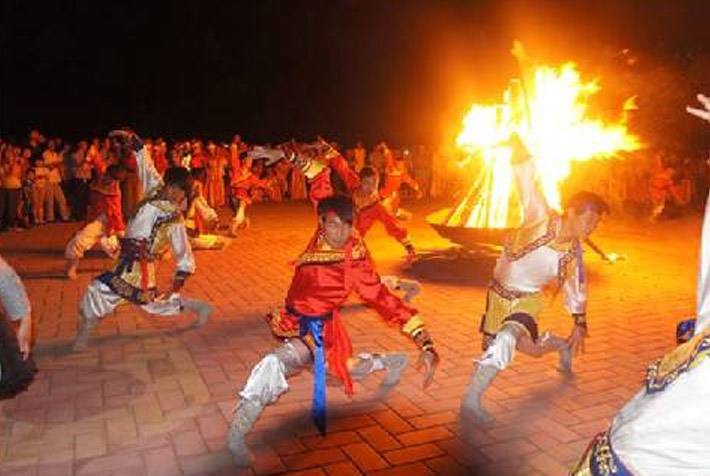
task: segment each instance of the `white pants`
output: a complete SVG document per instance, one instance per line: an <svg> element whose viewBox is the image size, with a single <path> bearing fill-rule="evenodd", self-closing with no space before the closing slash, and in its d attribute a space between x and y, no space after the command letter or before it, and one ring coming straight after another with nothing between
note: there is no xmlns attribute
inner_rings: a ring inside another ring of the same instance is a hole
<svg viewBox="0 0 710 476"><path fill-rule="evenodd" d="M239 394L242 398L250 400L263 406L274 403L279 396L288 390L287 378L310 365L312 360L309 350L300 340L286 341L282 346L267 355L253 368L244 388Z"/></svg>
<svg viewBox="0 0 710 476"><path fill-rule="evenodd" d="M125 299L118 295L105 284L95 279L90 284L80 303L80 309L83 315L88 319L99 319L108 314L112 313L117 306L126 302ZM145 311L151 314L160 315L172 315L179 314L183 309L182 301L179 294L175 293L167 299L152 302L139 306Z"/></svg>
<svg viewBox="0 0 710 476"><path fill-rule="evenodd" d="M106 236L106 227L103 221L99 220L95 220L89 223L75 234L65 248L65 258L69 260L82 259L86 251L90 249L98 243L107 255L112 256L116 254L119 250L119 244L116 236Z"/></svg>
<svg viewBox="0 0 710 476"><path fill-rule="evenodd" d="M486 350L481 358L475 360L480 365L487 365L495 367L499 370L503 370L512 363L514 357L517 344L518 334L516 329L511 325L504 325L501 330L497 333L496 338Z"/></svg>

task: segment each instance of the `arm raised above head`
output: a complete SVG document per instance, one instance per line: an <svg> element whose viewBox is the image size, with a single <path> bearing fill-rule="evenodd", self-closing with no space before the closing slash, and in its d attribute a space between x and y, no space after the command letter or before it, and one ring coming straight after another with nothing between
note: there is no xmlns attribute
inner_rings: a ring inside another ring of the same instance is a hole
<svg viewBox="0 0 710 476"><path fill-rule="evenodd" d="M142 190L144 196L150 192L163 184L162 178L155 168L153 161L141 138L135 132L124 129L112 131L109 136L126 142L130 149L134 152L137 164L137 169Z"/></svg>
<svg viewBox="0 0 710 476"><path fill-rule="evenodd" d="M523 225L536 223L548 215L550 208L540 186L537 176L537 171L535 163L533 159L529 154L524 144L516 133L511 136L510 145L512 152L511 160L516 188L522 209Z"/></svg>

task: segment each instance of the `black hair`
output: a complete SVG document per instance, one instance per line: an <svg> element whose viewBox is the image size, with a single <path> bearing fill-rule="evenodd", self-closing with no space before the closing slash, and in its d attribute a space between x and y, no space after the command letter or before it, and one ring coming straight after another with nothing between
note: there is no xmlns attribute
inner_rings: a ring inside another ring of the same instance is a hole
<svg viewBox="0 0 710 476"><path fill-rule="evenodd" d="M360 179L366 179L372 177L378 178L380 176L379 175L376 169L370 166L365 166L360 170L359 175Z"/></svg>
<svg viewBox="0 0 710 476"><path fill-rule="evenodd" d="M182 189L188 197L192 194L192 182L193 180L188 169L184 167L173 166L166 169L164 173L163 179L165 186L173 186Z"/></svg>
<svg viewBox="0 0 710 476"><path fill-rule="evenodd" d="M573 209L578 213L583 213L587 211L591 211L600 215L607 215L610 211L609 205L598 195L594 193L586 191L581 191L576 193L567 200L566 209Z"/></svg>
<svg viewBox="0 0 710 476"><path fill-rule="evenodd" d="M348 197L340 195L329 197L320 201L317 206L318 219L323 218L329 213L335 213L342 221L352 225L354 221L354 206L352 200Z"/></svg>

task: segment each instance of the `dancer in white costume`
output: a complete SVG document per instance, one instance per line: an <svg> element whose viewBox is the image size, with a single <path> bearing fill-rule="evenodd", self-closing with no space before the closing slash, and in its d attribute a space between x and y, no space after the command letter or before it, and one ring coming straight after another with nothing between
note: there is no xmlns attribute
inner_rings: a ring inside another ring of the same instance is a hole
<svg viewBox="0 0 710 476"><path fill-rule="evenodd" d="M102 317L110 313L119 305L128 301L139 305L148 313L161 315L174 315L186 309L195 312L198 316L195 325L206 324L212 309L208 303L181 297L179 293L187 277L195 272L195 262L183 219L182 211L192 192L192 180L188 171L180 166L166 169L163 179L157 172L141 139L133 132L122 130L111 132L112 136L125 142L135 152L138 172L144 198L130 218L121 245L120 258L113 270L102 274L91 282L80 304L80 322L78 335L74 347L76 351L88 346L89 332ZM155 279L155 264L170 247L177 265L172 288L167 296L158 294Z"/></svg>
<svg viewBox="0 0 710 476"><path fill-rule="evenodd" d="M697 284L697 317L692 338L649 366L644 387L624 406L614 419L609 429L597 436L571 474L577 476L710 476L710 197L708 197L702 229L699 270ZM700 94L699 99L705 109L687 108L688 112L710 122L710 99Z"/></svg>
<svg viewBox="0 0 710 476"><path fill-rule="evenodd" d="M564 215L560 215L548 206L537 181L534 163L516 134L511 139L513 169L523 212L523 224L507 240L502 254L498 259L488 291L486 309L480 328L483 335L484 354L478 361L478 365L461 405L461 416L488 422L494 420L481 404L481 397L498 373L506 368L512 361L516 350L538 358L555 350L560 356L560 371L570 372L572 355L578 350L582 350L587 331L586 320L586 286L581 242L591 234L599 221L608 211L608 205L598 196L589 192L579 192L569 199ZM542 335L538 333L537 318L543 307L543 291L551 283L563 292L566 307L574 319L573 331L567 340L547 332Z"/></svg>

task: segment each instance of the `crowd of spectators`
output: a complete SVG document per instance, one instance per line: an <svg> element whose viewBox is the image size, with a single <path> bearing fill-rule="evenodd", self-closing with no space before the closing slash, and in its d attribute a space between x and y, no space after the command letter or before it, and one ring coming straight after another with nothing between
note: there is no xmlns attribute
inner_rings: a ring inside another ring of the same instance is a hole
<svg viewBox="0 0 710 476"><path fill-rule="evenodd" d="M126 177L121 184L123 214L128 218L140 199L138 179L134 157L118 157L119 152L108 138L96 138L71 144L59 138L47 138L37 130L32 130L25 142L19 143L0 140L0 230L19 230L55 221L82 220L86 217L91 182L103 173L109 164L121 162L127 170ZM642 211L657 219L690 205L697 199L701 200L707 185L707 165L704 159L683 157L671 151L654 151L644 150L624 157L604 160L602 167L597 160L574 164L571 176L565 186L571 189L581 188L598 193L616 210ZM303 200L307 198L307 185L304 177L286 160L266 167L264 161L241 161L249 147L238 134L229 142L195 139L168 144L164 139L145 140L158 172L172 165L187 166L203 184L204 196L214 209L230 205L232 200L230 183L247 163L251 168L250 172L267 185L252 189L253 201ZM454 204L474 182L475 169L459 167L461 151L416 146L411 148L389 149L395 157L403 159L410 175L419 185L416 195ZM335 144L356 172L368 165L385 174L385 158L380 147L366 148L359 142L353 147L344 149ZM415 196L414 191L404 188L403 196Z"/></svg>

